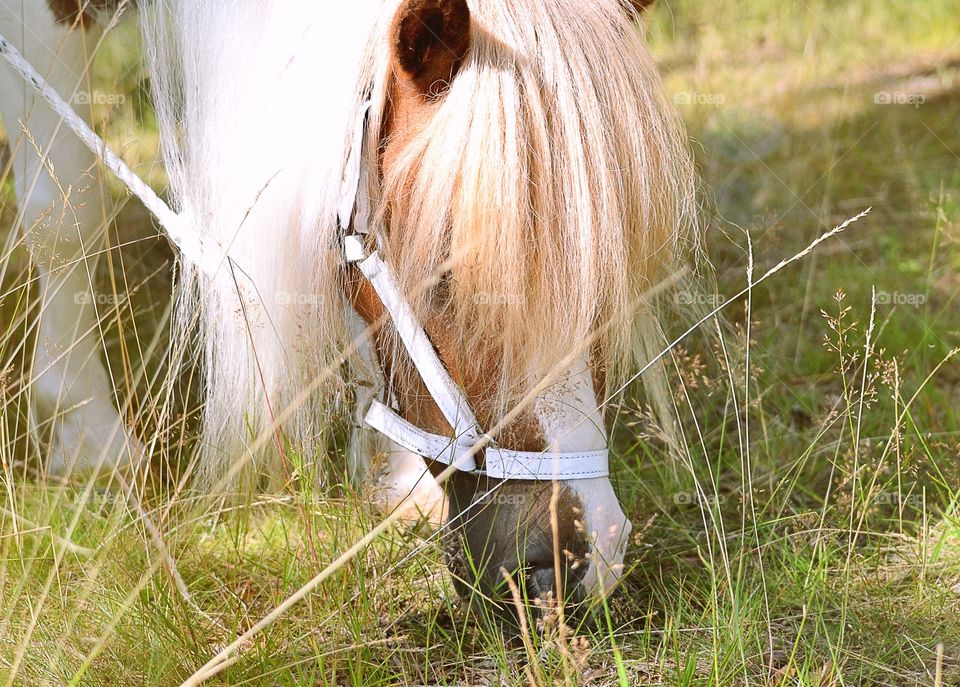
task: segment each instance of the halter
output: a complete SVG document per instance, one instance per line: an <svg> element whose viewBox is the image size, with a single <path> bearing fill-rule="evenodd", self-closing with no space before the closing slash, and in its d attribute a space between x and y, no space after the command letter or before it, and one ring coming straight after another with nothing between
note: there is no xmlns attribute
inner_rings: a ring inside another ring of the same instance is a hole
<svg viewBox="0 0 960 687"><path fill-rule="evenodd" d="M361 105L356 129L345 171L338 218L345 263L356 265L376 293L391 319L403 345L432 398L453 430L452 436L434 434L416 427L386 403L374 399L364 418L364 424L382 434L404 448L429 460L453 466L458 470L499 479L546 481L586 479L609 476L609 449L585 452L519 451L499 447L492 436L482 431L464 393L449 374L431 341L400 290L392 269L381 259L377 250L367 251L365 239L370 234L370 199L359 189L366 186L368 171L363 163L362 152L371 101ZM482 450L484 454L484 468L480 469L473 457Z"/></svg>

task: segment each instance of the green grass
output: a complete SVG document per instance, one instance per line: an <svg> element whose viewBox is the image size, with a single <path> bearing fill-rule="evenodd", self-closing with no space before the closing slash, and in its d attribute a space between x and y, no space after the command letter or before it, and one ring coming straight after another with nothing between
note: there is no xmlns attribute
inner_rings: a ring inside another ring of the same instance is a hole
<svg viewBox="0 0 960 687"><path fill-rule="evenodd" d="M942 685L960 682L960 358L951 355L960 344L960 26L957 0L850 2L770 0L673 1L652 11L650 41L694 140L704 184L707 243L719 298L730 298L745 286L750 245L758 275L867 206L871 214L753 291L728 307L719 338L711 324L682 344L671 363L687 456L671 461L640 397L630 393L617 411L615 486L638 531L628 553L629 573L599 624L566 656L556 636L533 637L535 657L460 606L429 533L392 529L248 644L211 685L543 684L792 685L933 685L942 643ZM103 485L58 485L37 479L26 442L21 344L27 330L29 269L22 249L10 254L0 294L0 397L0 685L176 685L313 577L379 521L356 488L336 483L318 490L305 477L282 492L228 512L209 511L179 498L170 478L189 451L190 413L163 436L157 468L136 483L139 505ZM111 242L132 244L102 263L102 280L122 272L137 293L109 323L107 346L121 385L134 386L143 407L159 410L148 384L131 382L140 366L162 371L162 355L138 347L164 316L171 255L142 210L125 202ZM98 120L113 144L157 185L152 123L131 25L107 43L95 74L104 91L127 94L122 107L98 109ZM8 178L0 191L0 227L9 228L15 210ZM886 92L906 104L877 103Z"/></svg>

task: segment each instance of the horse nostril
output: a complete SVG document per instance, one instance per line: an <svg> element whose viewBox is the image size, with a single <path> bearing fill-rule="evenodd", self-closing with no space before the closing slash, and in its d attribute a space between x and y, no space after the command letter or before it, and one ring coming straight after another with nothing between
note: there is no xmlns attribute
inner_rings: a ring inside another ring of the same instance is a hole
<svg viewBox="0 0 960 687"><path fill-rule="evenodd" d="M545 601L550 600L554 603L561 599L564 604L577 604L584 600L584 591L581 585L582 581L582 571L575 569L561 563L559 574L552 561L548 563L528 563L525 572L528 600L538 599Z"/></svg>
<svg viewBox="0 0 960 687"><path fill-rule="evenodd" d="M551 565L534 565L529 568L527 574L528 592L530 599L537 598L545 600L549 597L556 598L556 587L557 581L555 568Z"/></svg>

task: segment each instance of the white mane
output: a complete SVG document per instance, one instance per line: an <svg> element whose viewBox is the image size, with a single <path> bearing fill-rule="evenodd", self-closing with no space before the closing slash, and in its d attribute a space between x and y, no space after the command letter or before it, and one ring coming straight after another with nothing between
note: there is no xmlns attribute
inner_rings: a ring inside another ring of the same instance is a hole
<svg viewBox="0 0 960 687"><path fill-rule="evenodd" d="M346 148L356 111L369 34L382 14L380 1L304 2L297 0L250 0L243 2L180 2L169 0L141 13L173 204L195 222L198 232L217 239L232 254L235 279L252 285L262 303L241 305L233 291L214 290L208 281L186 267L178 316L180 339L199 330L207 369L201 475L208 487L233 488L239 479L222 480L255 441L272 435L272 418L291 413L280 425L297 446L314 447L328 422L327 404L336 390L344 341L343 308L335 280L340 258L334 248L336 209ZM257 464L257 473L279 475L271 465ZM277 456L269 443L253 457Z"/></svg>

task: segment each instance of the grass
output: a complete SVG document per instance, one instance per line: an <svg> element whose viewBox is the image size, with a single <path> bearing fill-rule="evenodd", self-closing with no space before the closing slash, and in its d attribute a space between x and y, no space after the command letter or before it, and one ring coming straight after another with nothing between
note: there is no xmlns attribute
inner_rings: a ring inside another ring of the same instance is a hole
<svg viewBox="0 0 960 687"><path fill-rule="evenodd" d="M960 309L956 300L960 283L960 3L952 0L858 2L721 0L713 3L674 0L653 10L650 43L695 141L702 177L716 290L677 297L712 305L744 288L751 248L756 276L867 206L871 214L726 309L727 323L711 337L712 323L675 350L670 362L684 434L685 460L671 462L641 397L631 391L616 409L615 486L638 531L628 553L629 573L597 625L565 652L556 635L532 636L532 652L460 608L437 549L426 532L392 529L248 644L210 684L390 684L945 685L960 682L960 413ZM102 485L54 483L37 477L25 434L23 341L29 342L28 260L21 247L7 255L0 300L0 458L0 685L175 685L272 610L380 521L356 487L339 483L336 460L326 487L315 487L307 459L287 489L225 513L200 508L179 496L170 478L189 451L190 412L160 434L158 468L133 484L136 501ZM129 244L101 264L105 292L111 275L125 274L121 289L137 291L109 319L106 342L120 388L133 389L150 427L163 426L156 389L134 378L141 366L162 375L163 347L151 354L144 344L165 313L171 256L144 213L116 192L120 212L111 242ZM125 103L96 110L102 131L155 184L154 137L132 26L122 26L105 47L94 76L104 92L124 94ZM9 228L15 211L9 177L0 190L0 227ZM190 379L178 388L190 399Z"/></svg>

